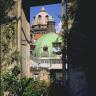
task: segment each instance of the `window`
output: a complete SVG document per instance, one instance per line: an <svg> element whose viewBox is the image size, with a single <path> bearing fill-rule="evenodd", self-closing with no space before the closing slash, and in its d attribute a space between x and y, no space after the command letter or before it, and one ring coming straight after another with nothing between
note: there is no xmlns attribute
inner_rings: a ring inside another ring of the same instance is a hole
<svg viewBox="0 0 96 96"><path fill-rule="evenodd" d="M43 51L48 51L48 47L46 46L44 46L43 49Z"/></svg>
<svg viewBox="0 0 96 96"><path fill-rule="evenodd" d="M41 24L41 15L38 15L38 24Z"/></svg>
<svg viewBox="0 0 96 96"><path fill-rule="evenodd" d="M39 18L41 18L41 15L38 15Z"/></svg>
<svg viewBox="0 0 96 96"><path fill-rule="evenodd" d="M33 76L34 81L35 80L39 78L39 74L38 73L34 73Z"/></svg>
<svg viewBox="0 0 96 96"><path fill-rule="evenodd" d="M56 42L52 44L53 48L53 53L59 54L60 52L61 54L61 42Z"/></svg>
<svg viewBox="0 0 96 96"><path fill-rule="evenodd" d="M30 45L30 49L33 50L35 49L35 45Z"/></svg>
<svg viewBox="0 0 96 96"><path fill-rule="evenodd" d="M46 24L47 24L49 17L47 14L45 18L47 19L45 19L46 21L45 20Z"/></svg>

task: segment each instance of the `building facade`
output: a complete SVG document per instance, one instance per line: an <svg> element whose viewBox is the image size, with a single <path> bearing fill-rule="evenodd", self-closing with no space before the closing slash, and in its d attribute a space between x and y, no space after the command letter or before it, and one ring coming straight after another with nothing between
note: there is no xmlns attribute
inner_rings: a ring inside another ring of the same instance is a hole
<svg viewBox="0 0 96 96"><path fill-rule="evenodd" d="M29 16L30 15L29 8L30 6L23 1L25 0L14 0L15 2L14 7L13 5L12 11L11 9L8 13L8 15L10 18L9 24L11 20L14 24L15 29L14 29L15 31L14 46L11 47L12 51L11 49L11 52L8 52L8 56L7 56L7 54L5 55L8 57L11 59L12 58L10 54L16 50L18 51L19 55L18 54L18 59L19 59L17 63L13 64L7 63L9 64L4 65L6 64L2 64L1 66L2 71L3 73L3 69L5 73L5 70L9 70L15 66L15 65L19 65L21 67L23 75L27 77L29 77L30 73L30 50L29 52L30 48L30 23L27 18L29 18L26 15L26 9ZM3 38L3 30L4 28L2 27L6 25L2 24L1 26L1 30L0 30ZM0 53L3 54L3 51Z"/></svg>
<svg viewBox="0 0 96 96"><path fill-rule="evenodd" d="M61 35L56 33L55 26L55 22L54 18L47 13L44 7L43 6L38 14L37 12L37 15L32 18L34 18L32 23L31 30L31 35L33 35L33 37L31 36L30 35L32 43L30 46L30 70L31 74L30 72L30 77L32 77L36 79L36 78L42 80L50 81L50 79L53 80L59 80L57 81L61 80L62 76L62 63L61 56L62 58L61 51L61 47L62 39Z"/></svg>

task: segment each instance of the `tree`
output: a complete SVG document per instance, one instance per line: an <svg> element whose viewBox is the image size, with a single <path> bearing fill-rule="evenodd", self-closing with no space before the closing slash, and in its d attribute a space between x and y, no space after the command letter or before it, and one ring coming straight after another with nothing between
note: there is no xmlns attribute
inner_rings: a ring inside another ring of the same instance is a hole
<svg viewBox="0 0 96 96"><path fill-rule="evenodd" d="M32 81L31 79L31 81L27 87L26 88L23 94L23 96L42 96L40 95L46 96L48 89L48 87L45 81L35 80Z"/></svg>
<svg viewBox="0 0 96 96"><path fill-rule="evenodd" d="M33 80L32 78L28 78L24 77L25 76L20 77L21 70L20 70L19 66L15 66L15 67L8 71L3 74L1 79L2 81L1 90L2 88L1 92L2 90L2 96L4 95L4 92L9 92L9 95L12 96L14 95L19 96L41 96L42 93L43 95L47 93L48 88L47 84L43 81L37 80Z"/></svg>
<svg viewBox="0 0 96 96"><path fill-rule="evenodd" d="M25 84L27 81L28 80L24 77L20 78L20 75L21 71L19 67L20 66L15 66L15 67L8 71L4 73L3 74L1 79L2 81L2 86L1 84L2 92L2 96L3 96L4 92L9 92L10 95L14 94L15 95L20 96L18 95L23 96L19 94L21 93L23 89L22 89Z"/></svg>
<svg viewBox="0 0 96 96"><path fill-rule="evenodd" d="M19 85L19 79L18 74L19 76L20 71L18 66L15 66L14 68L2 74L1 80L2 80L1 86L2 90L2 94L4 94L4 92L8 91L10 94L14 94L16 91L17 89L18 91ZM2 95L2 96L3 96L4 95Z"/></svg>

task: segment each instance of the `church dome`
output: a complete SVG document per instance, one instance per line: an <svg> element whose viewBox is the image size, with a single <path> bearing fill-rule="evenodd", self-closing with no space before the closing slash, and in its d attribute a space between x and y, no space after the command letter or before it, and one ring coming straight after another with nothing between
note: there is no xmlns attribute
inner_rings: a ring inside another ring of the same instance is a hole
<svg viewBox="0 0 96 96"><path fill-rule="evenodd" d="M36 57L41 58L45 58L43 57L48 58L56 58L57 55L53 53L53 43L55 42L59 43L57 42L61 43L62 41L62 37L59 35L55 33L51 32L49 33L44 35L34 43L35 47L35 49L33 51L33 55Z"/></svg>
<svg viewBox="0 0 96 96"><path fill-rule="evenodd" d="M47 25L47 22L49 18L49 15L46 11L44 7L42 7L39 13L35 16L34 15L34 19L32 25L39 25L37 24Z"/></svg>

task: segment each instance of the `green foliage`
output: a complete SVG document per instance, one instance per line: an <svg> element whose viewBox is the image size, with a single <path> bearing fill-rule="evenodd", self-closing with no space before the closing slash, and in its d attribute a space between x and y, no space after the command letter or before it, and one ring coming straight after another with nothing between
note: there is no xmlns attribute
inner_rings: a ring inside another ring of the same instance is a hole
<svg viewBox="0 0 96 96"><path fill-rule="evenodd" d="M43 94L47 94L48 90L48 87L45 81L41 81L40 83L41 93L40 91L41 94L39 95Z"/></svg>
<svg viewBox="0 0 96 96"><path fill-rule="evenodd" d="M3 92L7 92L6 91L10 92L10 94L13 94L17 89L18 91L19 85L19 78L15 75L19 74L17 70L20 70L19 67L15 66L12 70L11 72L11 70L7 72L2 75L2 84L1 82L2 86L1 84L2 90ZM13 72L13 70L14 70L14 71Z"/></svg>
<svg viewBox="0 0 96 96"><path fill-rule="evenodd" d="M47 85L44 81L34 80L36 81L32 80L31 81L27 87L26 88L24 92L23 96L41 96L41 94L46 94L48 89L47 86Z"/></svg>
<svg viewBox="0 0 96 96"><path fill-rule="evenodd" d="M13 94L19 96L41 96L41 94L46 93L48 88L47 89L47 84L43 81L38 80L34 80L30 78L20 77L21 70L20 69L18 66L15 66L15 67L11 69L11 70L7 72L2 75L2 86L1 84L2 93L7 92L9 92L11 96Z"/></svg>
<svg viewBox="0 0 96 96"><path fill-rule="evenodd" d="M1 58L2 62L1 63L2 65L5 61L5 65L6 63L8 65L13 63L13 62L18 60L19 53L17 51L14 47L16 46L14 45L16 41L16 37L15 39L16 35L15 33L17 32L15 32L14 23L10 22L11 23L4 24L4 26L2 26L2 30L1 41L1 55L2 53Z"/></svg>
<svg viewBox="0 0 96 96"><path fill-rule="evenodd" d="M23 91L23 96L37 96L35 91L34 90L33 85L32 87L33 81L32 79L31 81L27 87L26 86L24 93Z"/></svg>
<svg viewBox="0 0 96 96"><path fill-rule="evenodd" d="M7 51L11 48L9 48L10 42L13 42L15 38L15 31L14 24L12 23L9 23L5 24L2 28L2 34L1 38L2 44L2 49L1 47L2 50L1 51L5 52L9 52Z"/></svg>
<svg viewBox="0 0 96 96"><path fill-rule="evenodd" d="M8 91L12 94L17 90L19 86L18 81L18 77L17 79L14 75L8 74L7 73L5 77L4 75L3 81L4 79L3 83L4 87L3 86L4 90L4 91Z"/></svg>
<svg viewBox="0 0 96 96"><path fill-rule="evenodd" d="M40 84L38 80L36 80L35 82L34 80L33 87L37 95L41 94L40 93Z"/></svg>
<svg viewBox="0 0 96 96"><path fill-rule="evenodd" d="M17 66L16 66L12 69L12 73L15 77L19 75L18 74L22 73L21 72L20 68Z"/></svg>
<svg viewBox="0 0 96 96"><path fill-rule="evenodd" d="M20 55L18 51L16 50L12 52L11 57L11 62L18 61L19 61L20 56L18 55Z"/></svg>

